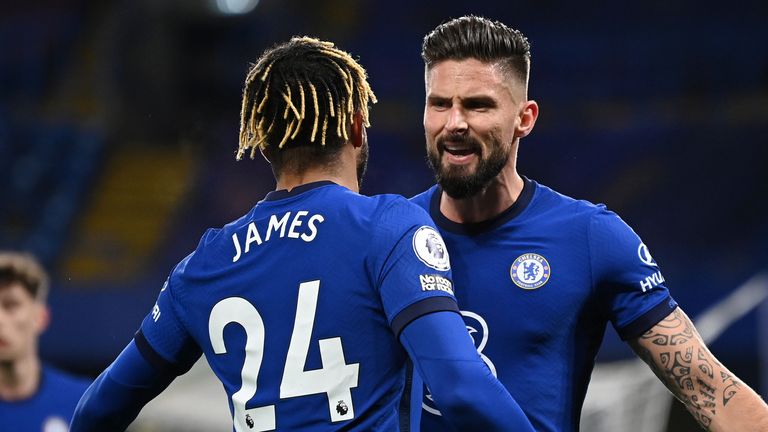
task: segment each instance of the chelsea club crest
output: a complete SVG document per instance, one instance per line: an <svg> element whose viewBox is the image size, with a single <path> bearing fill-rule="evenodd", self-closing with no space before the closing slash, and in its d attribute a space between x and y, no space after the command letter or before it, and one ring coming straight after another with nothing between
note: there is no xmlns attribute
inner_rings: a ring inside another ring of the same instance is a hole
<svg viewBox="0 0 768 432"><path fill-rule="evenodd" d="M533 253L527 253L518 257L513 263L510 269L510 275L513 282L519 287L523 289L530 290L537 289L546 284L550 277L551 273L551 269L549 263L543 256Z"/></svg>

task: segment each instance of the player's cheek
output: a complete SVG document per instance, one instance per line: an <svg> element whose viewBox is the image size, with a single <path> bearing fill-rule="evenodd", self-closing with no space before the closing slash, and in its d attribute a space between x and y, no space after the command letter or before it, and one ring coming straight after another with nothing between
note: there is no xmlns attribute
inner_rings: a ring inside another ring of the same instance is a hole
<svg viewBox="0 0 768 432"><path fill-rule="evenodd" d="M424 128L428 136L432 139L433 143L435 138L443 128L446 122L445 119L445 114L428 108L425 112L424 121Z"/></svg>

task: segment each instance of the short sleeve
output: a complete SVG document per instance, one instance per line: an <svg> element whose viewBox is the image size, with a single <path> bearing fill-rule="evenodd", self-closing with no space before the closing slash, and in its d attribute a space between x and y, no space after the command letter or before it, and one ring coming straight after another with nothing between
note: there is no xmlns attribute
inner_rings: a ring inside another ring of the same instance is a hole
<svg viewBox="0 0 768 432"><path fill-rule="evenodd" d="M377 286L387 318L395 334L398 335L407 324L419 317L426 314L439 311L458 311L453 290L449 253L441 236L424 210L403 199L397 201L383 212L379 219L378 232L373 246L377 252Z"/></svg>
<svg viewBox="0 0 768 432"><path fill-rule="evenodd" d="M665 284L665 280L658 265L651 255L648 248L631 228L614 213L602 208L592 216L589 228L590 256L594 281L599 294L607 305L609 318L622 340L636 338L659 322L676 308L677 304L671 296Z"/></svg>
<svg viewBox="0 0 768 432"><path fill-rule="evenodd" d="M145 359L160 369L169 370L177 375L185 373L201 355L201 350L184 326L178 313L179 307L174 298L174 289L179 289L174 285L176 272L180 270L179 265L164 284L156 302L151 311L144 319L139 330L134 338L138 348Z"/></svg>

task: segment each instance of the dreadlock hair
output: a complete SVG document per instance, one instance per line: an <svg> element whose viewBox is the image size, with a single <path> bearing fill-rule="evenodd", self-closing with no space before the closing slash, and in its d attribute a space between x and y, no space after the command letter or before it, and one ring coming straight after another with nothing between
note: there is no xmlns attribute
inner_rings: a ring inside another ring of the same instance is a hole
<svg viewBox="0 0 768 432"><path fill-rule="evenodd" d="M0 290L15 283L19 283L37 301L45 303L49 288L49 283L47 274L40 264L32 255L24 253L0 251Z"/></svg>
<svg viewBox="0 0 768 432"><path fill-rule="evenodd" d="M239 144L236 157L239 161L248 150L252 159L260 149L270 162L276 177L284 167L300 171L313 164L331 164L345 142L349 141L348 128L357 112L361 113L364 126L369 127L369 103L376 103L376 98L367 81L366 71L346 52L335 47L333 43L307 37L293 37L290 41L279 44L265 51L247 74L243 92Z"/></svg>
<svg viewBox="0 0 768 432"><path fill-rule="evenodd" d="M427 69L444 60L462 60L474 58L485 63L494 63L499 62L507 72L511 72L518 78L527 85L529 76L531 55L530 50L530 44L527 39L520 31L513 29L498 21L493 21L483 17L468 15L448 21L438 26L424 38L422 46L422 57Z"/></svg>

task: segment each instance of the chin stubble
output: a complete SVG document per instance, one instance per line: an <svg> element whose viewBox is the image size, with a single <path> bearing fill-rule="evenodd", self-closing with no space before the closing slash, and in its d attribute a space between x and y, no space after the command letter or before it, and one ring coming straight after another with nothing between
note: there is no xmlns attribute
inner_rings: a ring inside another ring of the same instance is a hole
<svg viewBox="0 0 768 432"><path fill-rule="evenodd" d="M509 153L504 151L503 146L496 145L486 159L479 156L476 169L471 173L467 167L447 167L443 165L440 151L428 151L427 160L435 175L436 181L451 198L458 199L468 198L484 190L499 174L508 161Z"/></svg>

